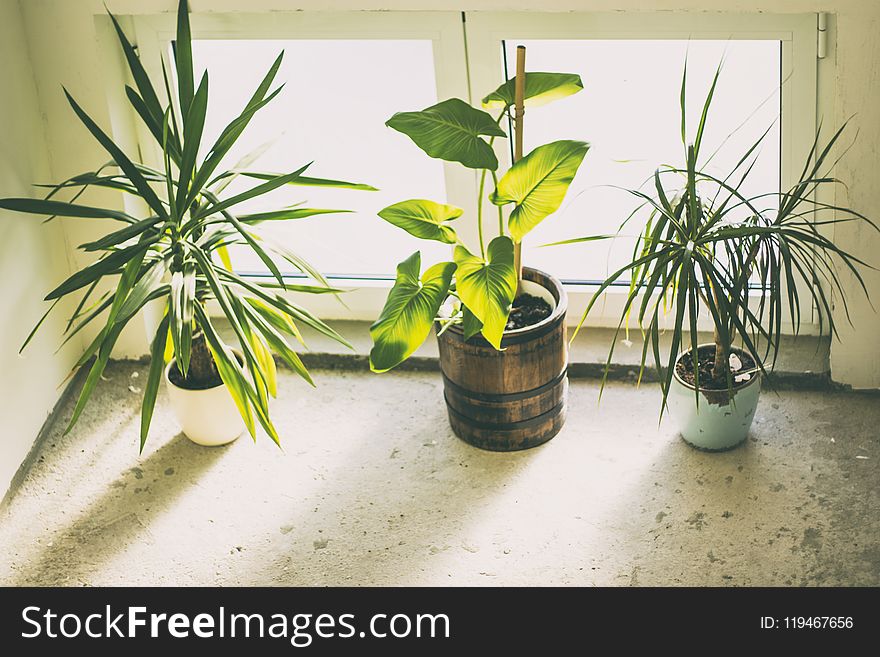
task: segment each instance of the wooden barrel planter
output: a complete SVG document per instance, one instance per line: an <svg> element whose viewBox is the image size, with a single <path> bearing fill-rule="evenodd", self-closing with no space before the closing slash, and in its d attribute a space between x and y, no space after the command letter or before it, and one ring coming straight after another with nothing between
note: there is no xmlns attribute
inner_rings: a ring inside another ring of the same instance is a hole
<svg viewBox="0 0 880 657"><path fill-rule="evenodd" d="M559 432L565 421L568 386L567 371L568 354L565 322L567 295L556 278L535 269L523 268L523 279L537 284L549 292L555 302L555 308L549 317L535 325L505 332L502 342L502 351L496 351L480 334L465 342L461 326L451 326L438 337L441 369L450 424L455 434L469 444L492 451L514 451L530 448L547 442Z"/></svg>

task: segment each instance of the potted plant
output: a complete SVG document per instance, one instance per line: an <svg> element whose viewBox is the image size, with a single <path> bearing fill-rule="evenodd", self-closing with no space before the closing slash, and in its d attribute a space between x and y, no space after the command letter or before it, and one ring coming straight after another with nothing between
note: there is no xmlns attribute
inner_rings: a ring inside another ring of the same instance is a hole
<svg viewBox="0 0 880 657"><path fill-rule="evenodd" d="M745 441L756 411L762 376L776 364L785 311L796 334L799 330L802 308L818 307L821 327L837 335L830 294L846 307L846 296L836 266L841 264L854 275L868 295L858 266L866 264L831 241L822 230L837 223L860 221L877 228L869 219L854 210L816 200L816 191L838 183L827 171L836 163L829 158L845 126L823 144L818 131L798 182L786 191L768 189L756 194L743 191L758 152L770 129L740 156L735 167L722 178L711 173L700 159L703 134L720 71L718 66L692 142L687 142L685 118L686 72L681 84L681 126L684 166L661 166L652 177L650 193L637 189L626 190L640 200L641 206L621 225L621 230L643 212L645 217L631 261L613 273L596 290L575 332L580 329L599 296L618 279L628 276L631 282L608 358L610 364L621 328L634 312L644 336L639 379L650 348L659 371L663 410L668 408L686 442L700 449L715 451L730 449ZM715 327L712 343L698 344L697 323L701 313ZM661 350L660 335L669 333L669 347ZM662 327L667 308L672 320L669 330ZM802 290L808 290L809 299L801 299ZM592 238L577 238L562 243L572 243Z"/></svg>
<svg viewBox="0 0 880 657"><path fill-rule="evenodd" d="M262 222L296 219L333 211L291 206L252 214L238 213L238 205L285 185L312 185L373 188L305 176L307 165L282 175L218 168L259 109L272 100L282 89L270 90L284 54L279 55L238 117L220 133L204 158L198 158L208 102L208 72L196 83L193 72L190 28L186 0L179 1L175 47L176 87L173 92L163 65L164 90L168 100L164 105L115 17L111 17L136 88L124 89L132 107L161 147L165 165L158 169L130 159L65 90L75 114L110 156L108 164L51 186L45 199L0 198L0 208L32 214L115 220L115 228L99 239L79 246L86 252L101 254L96 261L69 277L45 297L52 302L46 316L64 296L81 295L65 332L67 341L95 322L102 326L77 363L77 369L93 360L67 429L73 428L102 374L121 331L151 301L165 308L151 344L151 362L144 388L140 434L141 451L146 440L163 372L171 402L186 435L199 444L227 444L246 429L255 437L255 419L277 444L280 438L269 416L269 397L276 395L276 367L272 354L276 353L301 377L312 384L312 379L287 338L302 340L298 326L304 324L346 345L346 340L303 307L283 296L286 290L318 294L338 292L305 259L258 230ZM141 200L146 211L140 215L75 202L90 187L117 190ZM235 244L253 250L273 275L266 281L239 276L231 266L228 249ZM237 349L226 344L206 307L215 301L236 337ZM315 280L307 284L291 284L281 275L274 256ZM258 181L246 191L225 197L222 192L236 175ZM70 201L56 200L57 193L76 192Z"/></svg>
<svg viewBox="0 0 880 657"><path fill-rule="evenodd" d="M583 85L578 75L555 73L525 73L525 48L518 48L516 76L483 99L484 108L498 111L496 117L455 97L421 111L397 113L386 124L406 135L429 156L461 164L480 173L475 218L479 240L478 249L466 245L451 224L464 213L460 208L422 199L409 199L383 209L378 216L421 239L435 240L454 246L452 259L423 269L418 251L398 265L396 280L379 317L372 326L371 369L376 372L388 371L409 357L427 337L436 319L446 402L452 429L463 440L485 449L507 451L532 447L553 438L564 422L567 385L566 294L558 280L548 274L521 266L521 242L527 233L558 209L589 147L585 142L562 140L540 146L522 157L523 106L538 105L581 91ZM514 163L500 179L494 141L507 136L501 125L506 117L515 123ZM488 198L497 208L497 235L486 244L482 217L486 180L490 175L495 186Z"/></svg>

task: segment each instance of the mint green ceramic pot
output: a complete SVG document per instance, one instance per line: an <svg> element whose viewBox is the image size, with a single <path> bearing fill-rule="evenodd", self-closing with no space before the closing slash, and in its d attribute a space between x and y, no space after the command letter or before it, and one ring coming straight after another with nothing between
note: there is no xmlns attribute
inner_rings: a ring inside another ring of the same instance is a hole
<svg viewBox="0 0 880 657"><path fill-rule="evenodd" d="M747 438L757 407L761 384L759 372L752 374L749 380L734 385L732 394L726 390L701 390L695 395L694 386L678 377L677 366L671 383L667 402L670 415L676 424L683 439L694 448L710 451L722 451L731 449L743 443ZM689 349L678 357L676 363L692 357ZM699 345L699 348L712 345Z"/></svg>

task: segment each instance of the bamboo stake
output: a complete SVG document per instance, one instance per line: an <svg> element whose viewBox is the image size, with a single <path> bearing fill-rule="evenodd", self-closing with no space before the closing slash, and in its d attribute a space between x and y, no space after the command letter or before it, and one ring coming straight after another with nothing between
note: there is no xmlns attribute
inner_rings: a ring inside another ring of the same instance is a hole
<svg viewBox="0 0 880 657"><path fill-rule="evenodd" d="M523 128L525 84L525 62L526 50L525 46L517 46L517 52L515 86L515 119L514 132L515 136L514 153L514 164L523 157ZM514 265L517 276L517 286L516 297L522 292L522 247L521 242L515 242L514 247Z"/></svg>

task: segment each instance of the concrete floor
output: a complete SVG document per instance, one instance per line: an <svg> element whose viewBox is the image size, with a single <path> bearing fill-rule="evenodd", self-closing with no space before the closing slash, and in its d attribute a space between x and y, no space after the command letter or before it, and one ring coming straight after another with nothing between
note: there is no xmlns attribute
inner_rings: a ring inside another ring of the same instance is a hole
<svg viewBox="0 0 880 657"><path fill-rule="evenodd" d="M611 382L597 408L598 381L572 381L568 425L551 443L527 452L495 455L457 441L448 428L438 375L422 371L378 376L363 372L316 371L317 391L285 371L274 415L285 441L283 452L263 436L256 444L246 437L225 448L199 448L180 435L161 398L145 455L137 455L137 425L144 364L113 363L76 429L62 438L60 425L52 429L17 493L0 515L0 585L880 585L880 400L877 396L824 392L764 392L750 441L725 455L700 453L683 444L666 420L657 428L658 389ZM69 402L59 414L64 421L72 410Z"/></svg>

